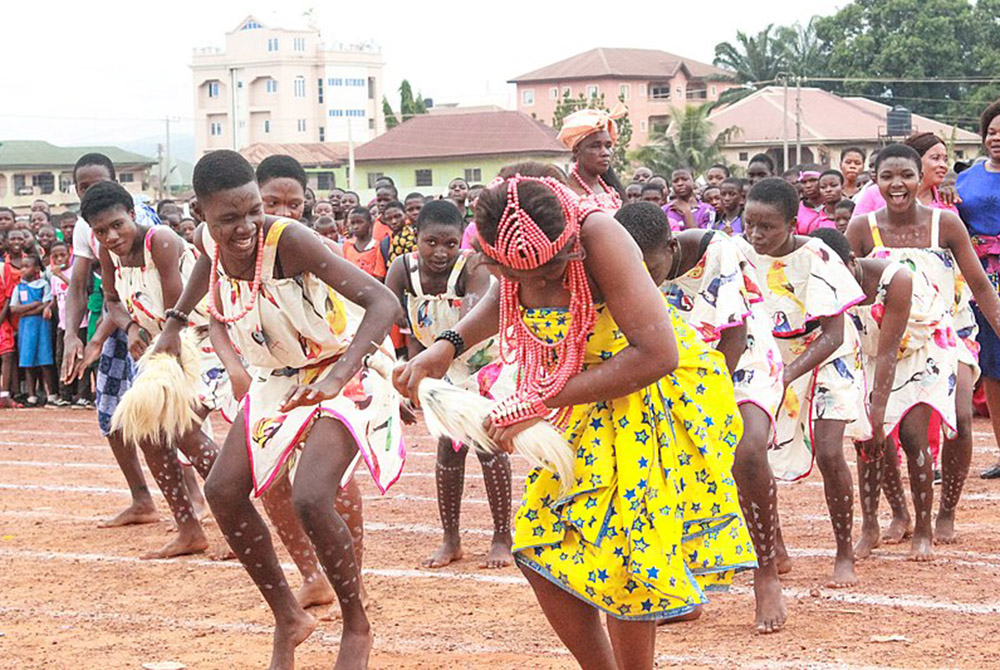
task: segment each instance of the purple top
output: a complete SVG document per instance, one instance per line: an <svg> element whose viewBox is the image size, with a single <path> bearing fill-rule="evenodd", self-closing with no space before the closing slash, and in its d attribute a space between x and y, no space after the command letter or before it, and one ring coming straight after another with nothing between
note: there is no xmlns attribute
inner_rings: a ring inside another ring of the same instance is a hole
<svg viewBox="0 0 1000 670"><path fill-rule="evenodd" d="M708 204L700 201L696 201L696 206L692 207L692 212L695 221L698 228L708 228L714 219L715 210ZM670 208L670 203L663 206L663 210L667 215L673 231L679 231L685 229L684 217Z"/></svg>

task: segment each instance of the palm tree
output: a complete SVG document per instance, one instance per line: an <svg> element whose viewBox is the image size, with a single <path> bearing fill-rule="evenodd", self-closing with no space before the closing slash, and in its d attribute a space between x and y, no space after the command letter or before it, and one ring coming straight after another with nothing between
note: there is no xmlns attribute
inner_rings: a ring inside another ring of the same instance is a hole
<svg viewBox="0 0 1000 670"><path fill-rule="evenodd" d="M712 104L702 104L670 109L671 121L667 129L652 142L638 149L635 153L634 158L657 173L667 175L674 169L681 166L689 167L697 174L702 174L715 163L725 163L721 148L740 131L734 126L716 132L708 116L712 108Z"/></svg>
<svg viewBox="0 0 1000 670"><path fill-rule="evenodd" d="M734 78L741 83L753 83L773 81L786 68L786 52L777 33L772 35L774 24L770 24L756 35L749 36L739 30L736 35L736 45L729 42L723 42L716 45L714 63L717 66L734 71Z"/></svg>
<svg viewBox="0 0 1000 670"><path fill-rule="evenodd" d="M778 40L784 50L784 64L786 69L790 74L801 77L816 76L825 70L825 59L821 43L816 34L815 25L817 17L813 17L804 25L798 22L792 26L784 26L778 29Z"/></svg>

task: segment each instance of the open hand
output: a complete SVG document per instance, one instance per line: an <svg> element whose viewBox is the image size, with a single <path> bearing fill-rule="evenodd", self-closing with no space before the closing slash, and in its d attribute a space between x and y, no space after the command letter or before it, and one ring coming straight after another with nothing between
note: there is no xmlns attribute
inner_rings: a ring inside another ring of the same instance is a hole
<svg viewBox="0 0 1000 670"><path fill-rule="evenodd" d="M315 405L325 400L334 398L341 393L346 382L339 379L337 375L331 373L321 381L307 385L296 385L287 393L280 409L281 412L288 412L298 407Z"/></svg>

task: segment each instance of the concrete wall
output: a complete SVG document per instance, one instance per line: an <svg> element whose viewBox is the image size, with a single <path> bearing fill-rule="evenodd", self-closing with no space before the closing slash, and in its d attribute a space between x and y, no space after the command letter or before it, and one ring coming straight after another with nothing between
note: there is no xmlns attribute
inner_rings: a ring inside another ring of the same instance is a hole
<svg viewBox="0 0 1000 670"><path fill-rule="evenodd" d="M75 207L79 203L72 180L72 169L57 168L43 169L36 168L26 169L0 169L0 206L11 207L19 213L26 213L35 199L43 199L53 207ZM118 179L129 192L136 194L145 192L151 196L149 172L147 168L126 168L118 170ZM19 177L23 178L24 186L19 189L14 187L22 181ZM49 191L50 176L52 187Z"/></svg>

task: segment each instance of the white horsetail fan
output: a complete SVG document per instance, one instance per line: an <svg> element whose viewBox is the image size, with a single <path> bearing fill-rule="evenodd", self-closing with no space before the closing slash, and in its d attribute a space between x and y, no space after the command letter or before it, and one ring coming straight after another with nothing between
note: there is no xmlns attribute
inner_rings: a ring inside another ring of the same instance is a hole
<svg viewBox="0 0 1000 670"><path fill-rule="evenodd" d="M137 363L138 371L130 389L124 394L112 417L112 430L120 432L126 444L138 445L143 441L173 443L201 422L201 418L196 411L200 403L198 392L200 376L199 354L193 333L188 329L182 333L180 359L168 353L153 353L153 345L149 347Z"/></svg>

